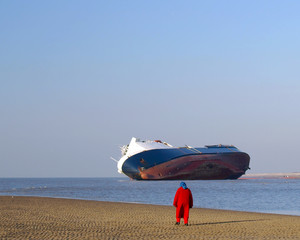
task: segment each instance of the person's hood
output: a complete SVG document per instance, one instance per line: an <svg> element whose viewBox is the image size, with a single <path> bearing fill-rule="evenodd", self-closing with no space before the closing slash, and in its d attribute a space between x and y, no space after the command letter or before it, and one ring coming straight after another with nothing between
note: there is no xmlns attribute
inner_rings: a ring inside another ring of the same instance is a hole
<svg viewBox="0 0 300 240"><path fill-rule="evenodd" d="M186 183L185 182L181 182L180 185L180 187L184 188L182 189L187 189Z"/></svg>

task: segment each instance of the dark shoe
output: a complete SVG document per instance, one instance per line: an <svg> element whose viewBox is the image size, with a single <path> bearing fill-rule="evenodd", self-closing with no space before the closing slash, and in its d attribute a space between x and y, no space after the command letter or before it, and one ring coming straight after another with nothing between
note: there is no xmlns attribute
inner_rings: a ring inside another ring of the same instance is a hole
<svg viewBox="0 0 300 240"><path fill-rule="evenodd" d="M186 223L185 226L188 226L188 223Z"/></svg>
<svg viewBox="0 0 300 240"><path fill-rule="evenodd" d="M175 225L179 225L180 223L181 222L176 222Z"/></svg>

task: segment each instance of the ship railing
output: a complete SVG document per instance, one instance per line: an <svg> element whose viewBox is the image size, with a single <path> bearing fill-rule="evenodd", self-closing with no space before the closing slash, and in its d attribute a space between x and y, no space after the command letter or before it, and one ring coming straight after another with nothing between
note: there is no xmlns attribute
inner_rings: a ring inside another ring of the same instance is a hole
<svg viewBox="0 0 300 240"><path fill-rule="evenodd" d="M198 153L202 154L202 152L190 146L186 145L185 146L187 147L184 147L196 153Z"/></svg>

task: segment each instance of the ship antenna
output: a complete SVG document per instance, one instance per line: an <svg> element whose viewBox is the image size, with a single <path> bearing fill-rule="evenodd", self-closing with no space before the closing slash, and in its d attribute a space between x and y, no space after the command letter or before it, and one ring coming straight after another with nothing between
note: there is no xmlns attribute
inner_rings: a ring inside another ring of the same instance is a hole
<svg viewBox="0 0 300 240"><path fill-rule="evenodd" d="M117 160L112 157L110 157L113 161L118 162L118 160Z"/></svg>

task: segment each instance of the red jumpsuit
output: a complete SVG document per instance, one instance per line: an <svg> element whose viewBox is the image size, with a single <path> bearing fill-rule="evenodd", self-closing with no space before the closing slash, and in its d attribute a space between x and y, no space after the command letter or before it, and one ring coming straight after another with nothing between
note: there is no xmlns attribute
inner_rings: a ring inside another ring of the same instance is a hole
<svg viewBox="0 0 300 240"><path fill-rule="evenodd" d="M193 198L190 189L183 189L181 186L177 191L175 195L173 204L176 208L176 218L177 222L180 222L180 218L184 218L184 224L186 224L188 223L189 213L189 208L192 208L193 206Z"/></svg>

